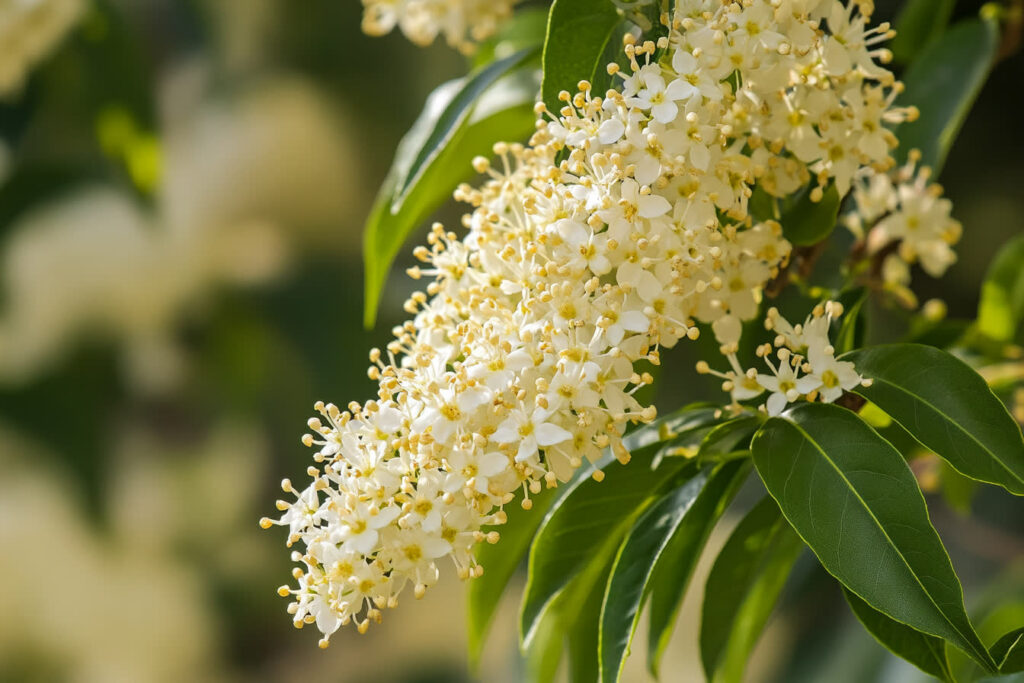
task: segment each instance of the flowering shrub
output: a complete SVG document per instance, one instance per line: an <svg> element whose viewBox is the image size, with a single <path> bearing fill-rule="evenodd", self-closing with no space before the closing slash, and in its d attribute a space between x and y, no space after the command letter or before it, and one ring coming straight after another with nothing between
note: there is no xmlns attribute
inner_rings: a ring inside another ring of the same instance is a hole
<svg viewBox="0 0 1024 683"><path fill-rule="evenodd" d="M868 400L966 476L1024 494L1024 442L1020 430L985 382L961 360L930 345L862 346L865 295L877 290L881 299L916 309L910 289L912 266L937 278L954 262L960 227L920 159L939 167L949 140L932 141L932 148L908 154L898 146L901 131L930 124L927 103L904 98L906 87L889 70L888 24L871 25L872 2L852 0L677 0L663 8L656 3L555 1L547 22L537 117L529 144L493 144L493 161L476 153L516 130L480 114L488 93L525 78L529 97L512 102L509 113L528 105L536 91L536 47L508 37L502 56L438 95L402 148L370 223L367 258L380 257L374 246L399 239L464 175L453 159L470 158L480 184L460 184L454 195L470 207L462 236L435 224L407 274L426 285L405 303L411 317L383 350L372 349L368 376L379 385L376 397L364 403L318 404L302 443L316 449L308 486L284 482L280 518L261 523L287 527L296 584L280 588L296 626L315 624L325 648L336 629L354 623L362 633L409 588L419 598L450 561L460 576L500 593L525 546L509 547L503 558L503 528L513 507L537 508L521 632L529 646L545 618L598 629L583 644L595 650L577 680L617 680L643 602L652 594L652 669L704 539L753 465L769 494L739 526L713 569L705 603L702 655L709 678L738 679L754 639L742 633L764 623L782 586L728 586L720 572L748 568L785 577L805 544L847 591L855 612L874 635L925 671L946 677L934 650L948 641L989 670L1005 669L1005 653L979 639L964 610L963 594L902 454L857 415ZM367 32L381 33L396 25L417 44L442 34L455 48L473 50L510 15L513 2L364 0ZM656 421L657 411L646 397L666 350L711 335L718 353L697 363L696 372L722 379L721 405L694 407ZM838 286L811 282L838 223L852 232ZM981 29L977 61L988 65L994 53L991 16L975 24ZM607 35L623 35L622 54L605 54ZM803 322L793 325L771 301L784 302Z"/></svg>

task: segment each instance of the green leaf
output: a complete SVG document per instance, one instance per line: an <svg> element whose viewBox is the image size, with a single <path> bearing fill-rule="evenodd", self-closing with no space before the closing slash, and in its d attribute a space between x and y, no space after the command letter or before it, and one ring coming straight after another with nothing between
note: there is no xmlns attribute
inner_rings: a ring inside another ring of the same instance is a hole
<svg viewBox="0 0 1024 683"><path fill-rule="evenodd" d="M956 137L994 64L999 42L998 23L993 19L973 19L958 23L937 40L930 43L910 66L902 79L907 89L897 98L897 106L915 105L920 110L920 116L916 121L903 123L894 132L901 142L895 153L898 162L905 162L910 149L919 149L922 154L922 163L933 168L936 178L940 173L949 151Z"/></svg>
<svg viewBox="0 0 1024 683"><path fill-rule="evenodd" d="M748 449L750 440L762 422L761 415L744 415L719 424L709 431L700 444L698 450L698 456L701 461L720 459Z"/></svg>
<svg viewBox="0 0 1024 683"><path fill-rule="evenodd" d="M775 501L767 495L738 525L716 559L706 583L700 633L700 646L702 663L709 681L737 682L742 680L747 661L776 603L787 578L804 545L781 514Z"/></svg>
<svg viewBox="0 0 1024 683"><path fill-rule="evenodd" d="M874 403L900 424L923 445L938 454L960 473L977 480L999 485L1018 495L1024 495L1024 440L1019 426L982 378L972 369L954 356L933 347L913 344L893 344L862 349L841 357L853 362L859 373L872 380L870 387L857 387L854 391Z"/></svg>
<svg viewBox="0 0 1024 683"><path fill-rule="evenodd" d="M770 418L752 441L753 461L770 494L778 501L784 515L818 557L824 568L869 605L894 619L930 635L940 636L966 652L991 671L995 665L969 620L964 607L962 587L939 536L930 523L925 502L911 470L900 453L851 411L830 404L804 403L788 411L783 418Z"/></svg>
<svg viewBox="0 0 1024 683"><path fill-rule="evenodd" d="M419 181L426 168L441 154L468 120L473 109L485 92L501 78L537 54L537 49L533 47L521 50L488 65L468 77L445 107L414 155L410 164L398 178L391 209L393 213L400 209L411 187Z"/></svg>
<svg viewBox="0 0 1024 683"><path fill-rule="evenodd" d="M955 0L907 0L894 23L897 34L889 46L893 53L895 62L902 64L909 62L931 42L941 36L948 24L954 8Z"/></svg>
<svg viewBox="0 0 1024 683"><path fill-rule="evenodd" d="M564 642L562 625L557 618L545 619L534 641L525 653L525 660L527 679L532 683L552 683L555 679L561 659L562 651Z"/></svg>
<svg viewBox="0 0 1024 683"><path fill-rule="evenodd" d="M781 216L778 220L782 226L784 237L796 246L810 246L825 240L833 231L837 223L841 200L834 183L829 185L820 201L812 202L810 186L804 188L789 198L782 200Z"/></svg>
<svg viewBox="0 0 1024 683"><path fill-rule="evenodd" d="M628 27L627 22L610 0L555 0L550 10L542 60L543 64L542 99L550 112L557 115L563 104L557 97L561 91L576 92L579 81L586 80L591 82L596 93L603 94L610 81L606 71L607 64L615 59L622 51L622 39Z"/></svg>
<svg viewBox="0 0 1024 683"><path fill-rule="evenodd" d="M1000 673L1005 674L1024 672L1024 628L1020 628L1005 635L996 642L991 649L992 656L997 662Z"/></svg>
<svg viewBox="0 0 1024 683"><path fill-rule="evenodd" d="M867 300L867 291L863 288L858 288L847 293L839 299L845 308L834 346L837 353L844 353L862 346L866 333L866 318L864 305Z"/></svg>
<svg viewBox="0 0 1024 683"><path fill-rule="evenodd" d="M600 681L619 681L640 615L642 607L649 593L649 581L664 552L700 498L714 480L712 467L706 469L650 506L632 528L616 554L602 602L599 639ZM735 473L739 465L731 463L727 471Z"/></svg>
<svg viewBox="0 0 1024 683"><path fill-rule="evenodd" d="M715 470L657 560L649 581L650 604L649 611L648 667L653 676L658 677L660 661L670 639L677 615L697 563L715 525L734 497L749 473L749 460L725 462Z"/></svg>
<svg viewBox="0 0 1024 683"><path fill-rule="evenodd" d="M612 563L617 543L604 543L592 563L573 582L572 588L560 597L558 602L562 611L572 610L573 620L568 630L570 682L575 683L593 683L599 679L599 629L602 599L612 568ZM636 517L631 515L630 522Z"/></svg>
<svg viewBox="0 0 1024 683"><path fill-rule="evenodd" d="M1024 316L1024 234L1013 239L1002 247L990 267L982 289L978 312L977 327L980 332L993 340L1003 342L1012 342Z"/></svg>
<svg viewBox="0 0 1024 683"><path fill-rule="evenodd" d="M638 514L668 487L689 462L678 458L665 458L656 469L652 466L654 457L653 449L643 449L634 453L631 463L622 466L613 461L604 469L605 479L599 483L591 477L594 467L586 467L571 481L547 514L532 544L529 559L529 573L521 610L520 631L522 643L528 644L545 612L576 574L584 570L598 553L602 543L616 542L627 529L632 515Z"/></svg>
<svg viewBox="0 0 1024 683"><path fill-rule="evenodd" d="M467 593L467 618L469 658L472 668L478 666L490 624L507 584L527 552L537 529L543 520L545 512L555 500L557 489L545 489L539 494L531 496L532 506L530 510L524 510L518 500L503 506L509 520L499 528L500 538L497 544L482 543L477 545L475 555L479 564L484 567L484 574L469 582Z"/></svg>
<svg viewBox="0 0 1024 683"><path fill-rule="evenodd" d="M364 325L371 328L374 323L382 289L393 261L408 236L448 199L457 184L472 177L471 161L477 155L488 155L497 140L517 140L525 138L533 131L536 118L532 109L538 86L535 69L523 68L506 75L480 98L467 122L455 131L452 137L420 171L418 181L407 189L399 207L395 208L399 179L410 176L412 165L446 110L465 86L464 79L448 82L437 88L430 96L419 118L399 145L390 172L379 192L364 229L363 253L365 269Z"/></svg>
<svg viewBox="0 0 1024 683"><path fill-rule="evenodd" d="M948 683L955 682L947 657L945 642L940 638L925 634L897 621L874 609L854 594L844 588L844 594L853 612L864 627L880 644L893 653L911 663L926 673Z"/></svg>

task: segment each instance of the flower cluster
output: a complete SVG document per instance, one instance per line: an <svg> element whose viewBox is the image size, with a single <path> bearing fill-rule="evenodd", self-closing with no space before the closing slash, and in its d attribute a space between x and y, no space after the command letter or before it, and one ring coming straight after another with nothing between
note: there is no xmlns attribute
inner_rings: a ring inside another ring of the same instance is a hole
<svg viewBox="0 0 1024 683"><path fill-rule="evenodd" d="M413 320L398 328L386 351L371 351L370 378L380 383L377 399L346 408L320 404L303 442L317 449L311 484L301 491L284 482L295 501L279 501L282 518L261 523L288 526L298 586L281 588L297 626L314 622L325 637L350 621L364 631L410 584L418 596L438 577L437 560L450 556L463 578L483 572L471 553L476 543L498 541L498 533L484 528L504 522L503 508L520 489L527 508L530 494L567 479L584 462L609 449L624 462L630 459L620 440L628 424L653 420L656 410L635 400L635 390L651 382L643 363L658 364L660 349L699 336L698 324L710 325L724 354L735 360L743 322L757 316L763 288L786 263L791 249L777 220L755 221L746 207L755 187L781 198L810 183L817 198L833 182L844 195L863 166L887 171L894 140L883 124L908 115L890 106L897 88L892 75L874 62L887 54L873 46L889 34L887 27L868 29L869 3L832 0L679 0L668 36L657 42L627 43L628 72L608 67L621 86L600 96L584 81L575 95L563 92L563 109L540 124L529 146L497 145L498 164L477 158L474 168L490 177L478 190L463 185L455 195L472 206L463 240L436 225L409 275L430 282L406 303ZM855 379L847 365L836 361L827 340L827 324L839 310L829 304L796 329L771 312L769 320L784 346L771 376L751 378L771 395L768 408L802 397L832 400Z"/></svg>
<svg viewBox="0 0 1024 683"><path fill-rule="evenodd" d="M770 373L759 372L754 368L743 370L736 353L727 353L732 370L721 373L710 368L707 362L698 362L697 371L703 374L713 374L723 379L723 390L731 394L734 405L757 398L767 391L770 395L760 408L773 416L780 415L788 404L801 400L831 403L859 385L870 386L870 381L860 376L851 362L837 360L829 338L829 331L833 321L842 315L844 308L837 302L828 302L817 306L802 324L792 325L773 307L766 313L765 328L776 333L774 341L758 347L756 354L769 367ZM774 352L776 363L770 359Z"/></svg>
<svg viewBox="0 0 1024 683"><path fill-rule="evenodd" d="M365 32L371 35L382 35L390 32L397 25L405 36L414 43L423 46L429 45L442 33L449 45L465 53L472 53L479 42L494 34L501 23L511 15L513 6L519 0L362 0L365 9L362 25Z"/></svg>
<svg viewBox="0 0 1024 683"><path fill-rule="evenodd" d="M924 271L934 277L940 277L957 259L952 247L961 239L962 225L951 217L952 202L942 196L942 186L930 182L931 172L927 167L918 167L919 154L915 151L907 164L890 173L864 173L855 184L853 194L857 209L847 217L847 225L863 243L866 255L880 260L880 276L886 287L912 296L907 288L911 279L910 266L918 262Z"/></svg>
<svg viewBox="0 0 1024 683"><path fill-rule="evenodd" d="M83 13L85 6L84 0L5 0L0 3L0 98L16 93L22 86L28 73L36 63L43 59L64 36Z"/></svg>

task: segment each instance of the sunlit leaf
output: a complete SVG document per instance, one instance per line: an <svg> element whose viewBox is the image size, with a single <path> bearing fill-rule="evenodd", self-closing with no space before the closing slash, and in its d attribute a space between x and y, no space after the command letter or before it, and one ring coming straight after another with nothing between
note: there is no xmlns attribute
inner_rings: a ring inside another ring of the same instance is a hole
<svg viewBox="0 0 1024 683"><path fill-rule="evenodd" d="M752 449L754 463L769 492L777 500L785 516L831 574L874 609L927 634L942 637L975 658L991 672L995 665L965 612L962 588L941 540L930 523L925 502L912 472L900 453L851 411L831 404L805 403L788 410L784 417L770 419L754 438Z"/></svg>
<svg viewBox="0 0 1024 683"><path fill-rule="evenodd" d="M922 444L936 453L962 474L977 480L999 485L1018 495L1024 495L1024 439L1019 426L982 377L959 359L934 347L912 344L894 344L861 349L841 357L853 362L859 373L873 381L869 387L857 387L855 391L874 403L898 422Z"/></svg>
<svg viewBox="0 0 1024 683"><path fill-rule="evenodd" d="M978 312L977 327L979 331L991 339L1002 342L1009 342L1013 340L1024 316L1024 234L1013 239L1002 247L990 267L982 287Z"/></svg>
<svg viewBox="0 0 1024 683"><path fill-rule="evenodd" d="M525 67L507 75L479 97L470 116L453 132L451 137L420 168L417 181L406 188L405 196L399 197L399 180L411 177L413 164L427 145L445 112L465 88L465 79L447 82L433 92L419 118L399 145L389 175L379 192L364 229L363 253L365 269L364 324L370 328L375 320L381 293L392 263L408 236L448 199L457 185L472 176L471 161L477 155L489 155L494 143L500 140L514 141L526 138L533 131L536 119L533 108L538 86L536 69Z"/></svg>

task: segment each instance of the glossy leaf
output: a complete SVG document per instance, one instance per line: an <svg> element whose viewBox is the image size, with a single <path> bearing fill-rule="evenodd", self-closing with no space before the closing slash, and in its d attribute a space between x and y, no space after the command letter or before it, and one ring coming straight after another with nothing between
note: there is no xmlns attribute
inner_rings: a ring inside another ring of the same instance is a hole
<svg viewBox="0 0 1024 683"><path fill-rule="evenodd" d="M540 620L553 601L566 587L572 578L592 561L603 543L618 539L629 528L622 525L638 514L660 494L689 463L683 459L667 458L656 469L652 467L654 456L651 448L633 452L633 459L627 466L612 462L604 469L605 479L599 483L590 476L594 468L585 468L573 479L545 517L532 545L529 557L529 573L521 610L520 631L522 641L528 645ZM688 468L695 473L695 467Z"/></svg>
<svg viewBox="0 0 1024 683"><path fill-rule="evenodd" d="M877 641L891 652L913 664L926 673L948 683L953 683L954 679L947 657L945 642L940 638L925 634L897 621L874 609L854 594L844 588L844 594L853 612L864 627Z"/></svg>
<svg viewBox="0 0 1024 683"><path fill-rule="evenodd" d="M408 189L397 211L394 205L399 179L408 174L417 153L422 149L443 113L463 87L463 80L452 81L442 85L431 94L420 117L400 143L388 177L382 185L364 229L363 253L365 269L364 324L370 328L374 323L382 289L393 261L408 236L448 199L457 185L473 175L471 163L474 156L490 154L493 144L500 140L516 140L526 138L534 129L535 117L533 106L537 90L536 71L528 68L509 74L481 97L468 121L420 172L419 180Z"/></svg>
<svg viewBox="0 0 1024 683"><path fill-rule="evenodd" d="M1024 628L1020 628L1005 635L996 642L990 650L999 668L999 673L1006 674L1024 672Z"/></svg>
<svg viewBox="0 0 1024 683"><path fill-rule="evenodd" d="M725 462L714 471L658 558L648 581L650 597L649 605L648 667L652 674L657 678L661 658L669 642L678 612L703 549L715 525L738 491L750 470L749 460Z"/></svg>
<svg viewBox="0 0 1024 683"><path fill-rule="evenodd" d="M608 63L615 60L622 51L622 39L627 29L626 20L610 0L555 0L550 10L542 60L543 64L542 99L549 111L556 115L564 104L557 98L561 91L576 92L578 81L587 80L593 84L596 92L602 94L610 82L606 69Z"/></svg>
<svg viewBox="0 0 1024 683"><path fill-rule="evenodd" d="M907 89L896 99L899 106L915 105L920 110L920 116L916 121L902 123L895 132L901 143L894 154L899 162L904 163L911 148L922 151L922 163L933 168L937 177L954 141L994 64L999 42L998 23L993 19L974 19L959 23L943 34L941 38L930 43L912 63L902 78Z"/></svg>
<svg viewBox="0 0 1024 683"><path fill-rule="evenodd" d="M737 526L715 561L706 583L701 623L700 644L702 664L709 681L737 682L742 680L747 660L763 630L795 561L805 546L780 512L778 506L771 497L766 496Z"/></svg>
<svg viewBox="0 0 1024 683"><path fill-rule="evenodd" d="M889 46L893 53L895 61L901 64L906 63L919 54L928 44L942 35L948 25L956 0L907 0L894 23L897 34Z"/></svg>
<svg viewBox="0 0 1024 683"><path fill-rule="evenodd" d="M958 471L973 479L999 485L1018 495L1024 495L1024 441L1019 427L1005 407L976 372L954 356L933 347L913 344L894 344L862 349L843 356L844 360L852 361L859 372L873 381L870 387L857 387L855 391L877 405L901 425L922 444L939 455Z"/></svg>
<svg viewBox="0 0 1024 683"><path fill-rule="evenodd" d="M602 602L599 644L600 668L600 681L618 681L648 592L649 580L663 553L700 496L712 479L712 468L707 468L650 506L629 532L616 554Z"/></svg>
<svg viewBox="0 0 1024 683"><path fill-rule="evenodd" d="M410 164L398 177L391 209L393 213L400 209L410 188L418 182L425 170L446 148L468 120L475 106L487 90L501 78L537 54L536 48L526 48L489 64L466 78L445 107L413 156Z"/></svg>
<svg viewBox="0 0 1024 683"><path fill-rule="evenodd" d="M611 571L617 543L610 542L603 545L592 563L573 582L573 587L559 598L559 609L563 611L571 610L573 618L567 632L569 649L569 680L573 683L593 683L599 680L600 673L599 652L600 622L602 599ZM635 517L629 518L631 524Z"/></svg>
<svg viewBox="0 0 1024 683"><path fill-rule="evenodd" d="M873 608L920 631L946 639L991 670L995 666L965 612L962 588L939 536L930 523L925 502L911 470L900 453L851 411L831 404L805 403L791 409L781 418L770 418L754 438L752 449L754 463L769 492L777 500L785 516L830 573Z"/></svg>
<svg viewBox="0 0 1024 683"><path fill-rule="evenodd" d="M518 500L504 506L508 519L505 525L499 527L500 541L496 544L481 543L476 547L475 556L480 565L484 567L484 575L469 581L467 593L467 620L469 659L473 668L478 665L492 619L507 585L520 563L524 559L535 534L542 521L547 510L556 498L557 489L545 489L539 494L531 496L532 506L530 510L524 510Z"/></svg>
<svg viewBox="0 0 1024 683"><path fill-rule="evenodd" d="M982 289L978 312L977 326L979 331L991 339L1002 342L1009 342L1013 340L1024 316L1024 235L1015 238L1002 247L990 267Z"/></svg>
<svg viewBox="0 0 1024 683"><path fill-rule="evenodd" d="M527 7L515 12L512 17L503 22L500 29L497 33L480 44L472 57L473 68L483 67L499 58L505 57L519 50L542 45L546 34L548 7Z"/></svg>

